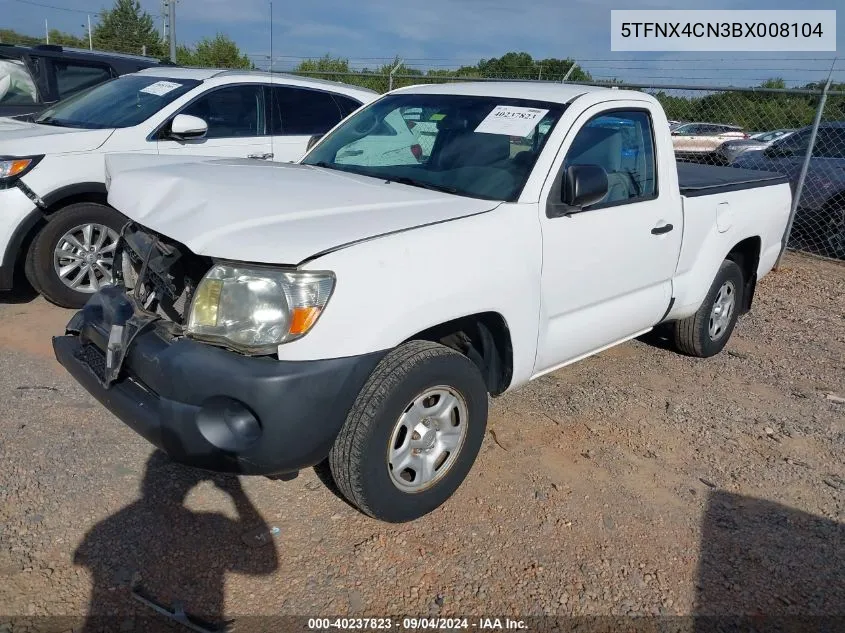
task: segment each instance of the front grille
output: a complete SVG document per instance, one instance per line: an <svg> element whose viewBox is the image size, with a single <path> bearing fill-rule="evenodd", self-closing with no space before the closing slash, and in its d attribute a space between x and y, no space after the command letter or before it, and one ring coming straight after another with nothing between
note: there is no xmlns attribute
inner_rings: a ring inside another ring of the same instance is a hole
<svg viewBox="0 0 845 633"><path fill-rule="evenodd" d="M185 323L188 308L197 286L212 264L210 258L195 255L184 245L131 222L124 229L118 245L115 260L120 263L116 268L118 279L133 294L144 309L180 325Z"/></svg>
<svg viewBox="0 0 845 633"><path fill-rule="evenodd" d="M86 342L74 351L75 358L89 368L102 383L105 379L105 363L106 359L104 353L92 343Z"/></svg>

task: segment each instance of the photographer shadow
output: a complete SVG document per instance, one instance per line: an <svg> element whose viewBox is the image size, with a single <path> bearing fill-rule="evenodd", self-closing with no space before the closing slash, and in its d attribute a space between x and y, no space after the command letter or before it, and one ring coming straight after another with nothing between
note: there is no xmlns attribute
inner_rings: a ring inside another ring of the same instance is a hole
<svg viewBox="0 0 845 633"><path fill-rule="evenodd" d="M269 528L242 488L238 478L185 467L172 462L161 451L155 451L148 460L141 488L141 498L94 526L86 535L74 555L74 563L87 568L93 578L87 618L81 631L88 633L111 631L171 631L181 629L174 619L196 631L218 631L226 629L224 618L225 574L271 575L278 567L276 548L272 543L258 547L249 547L243 539L244 534L269 534ZM219 512L195 512L184 506L189 492L203 481L209 481L231 498L238 518L233 519ZM172 613L174 617L158 616L155 611Z"/></svg>
<svg viewBox="0 0 845 633"><path fill-rule="evenodd" d="M810 631L825 633L845 630L845 524L764 500L717 491L709 496L702 528L702 541L698 573L695 626L696 633L711 633L733 631L768 631L782 633Z"/></svg>

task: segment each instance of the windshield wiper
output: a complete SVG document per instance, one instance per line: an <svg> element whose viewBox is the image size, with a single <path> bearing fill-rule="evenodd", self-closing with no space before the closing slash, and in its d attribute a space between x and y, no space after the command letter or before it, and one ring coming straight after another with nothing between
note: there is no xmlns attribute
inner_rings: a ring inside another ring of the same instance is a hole
<svg viewBox="0 0 845 633"><path fill-rule="evenodd" d="M34 121L36 124L40 124L54 126L62 127L63 125L57 120L52 117L46 117L42 119L35 119Z"/></svg>
<svg viewBox="0 0 845 633"><path fill-rule="evenodd" d="M408 177L397 177L393 178L385 178L386 183L394 182L400 184L423 188L431 190L453 194L458 194L458 189L443 185L439 185L424 181L418 180Z"/></svg>
<svg viewBox="0 0 845 633"><path fill-rule="evenodd" d="M95 126L93 127L89 125L62 120L51 117L45 117L47 118L34 120L36 124L40 124L59 127L64 127L78 129L105 129L101 126Z"/></svg>
<svg viewBox="0 0 845 633"><path fill-rule="evenodd" d="M333 164L328 163L324 161L320 161L313 163L305 163L306 165L311 166L323 168L336 170L340 170L340 168Z"/></svg>

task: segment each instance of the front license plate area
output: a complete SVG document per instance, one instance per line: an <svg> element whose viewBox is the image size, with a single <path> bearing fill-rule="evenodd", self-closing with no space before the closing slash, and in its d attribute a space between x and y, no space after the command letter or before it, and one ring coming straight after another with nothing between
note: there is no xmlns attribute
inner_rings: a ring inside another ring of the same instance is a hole
<svg viewBox="0 0 845 633"><path fill-rule="evenodd" d="M110 286L104 288L94 296L83 309L82 325L79 334L82 345L76 357L89 368L103 386L107 388L116 381L121 371L131 344L137 336L161 317L140 310L132 298L120 287Z"/></svg>

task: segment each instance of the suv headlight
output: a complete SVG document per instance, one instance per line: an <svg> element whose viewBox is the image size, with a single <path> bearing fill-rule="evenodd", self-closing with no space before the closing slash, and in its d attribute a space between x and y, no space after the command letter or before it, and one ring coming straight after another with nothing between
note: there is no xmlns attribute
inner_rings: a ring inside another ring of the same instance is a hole
<svg viewBox="0 0 845 633"><path fill-rule="evenodd" d="M209 271L198 286L191 304L186 333L193 338L221 344L249 354L273 353L278 345L302 337L314 326L331 296L335 283L334 273L286 270L263 267L232 264L216 264Z"/></svg>
<svg viewBox="0 0 845 633"><path fill-rule="evenodd" d="M0 157L0 188L11 184L33 168L44 156L33 156L18 158Z"/></svg>

